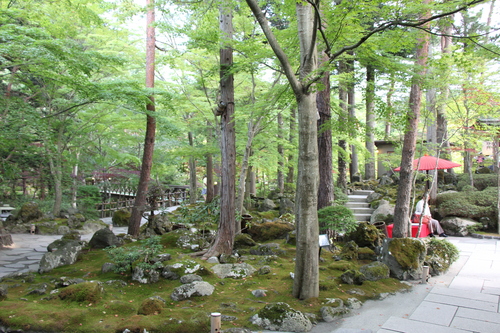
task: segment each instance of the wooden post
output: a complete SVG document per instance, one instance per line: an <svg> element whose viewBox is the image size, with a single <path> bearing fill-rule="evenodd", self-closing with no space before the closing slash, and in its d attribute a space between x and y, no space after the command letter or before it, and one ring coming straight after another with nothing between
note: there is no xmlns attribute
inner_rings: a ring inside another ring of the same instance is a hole
<svg viewBox="0 0 500 333"><path fill-rule="evenodd" d="M427 282L427 280L429 273L429 266L423 266L423 270L421 283L424 284L428 283Z"/></svg>
<svg viewBox="0 0 500 333"><path fill-rule="evenodd" d="M209 333L220 333L221 331L221 313L217 313L211 313L211 332Z"/></svg>

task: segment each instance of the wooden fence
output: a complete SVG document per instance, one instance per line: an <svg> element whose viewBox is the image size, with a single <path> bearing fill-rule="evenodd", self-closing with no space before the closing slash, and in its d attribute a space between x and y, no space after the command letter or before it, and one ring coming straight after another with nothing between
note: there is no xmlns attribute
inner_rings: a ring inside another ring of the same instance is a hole
<svg viewBox="0 0 500 333"><path fill-rule="evenodd" d="M101 218L108 217L112 217L114 212L120 209L126 209L131 210L133 206L137 189L127 184L117 184L103 183L98 185L101 190L103 201L97 205L97 209L100 213ZM189 186L177 185L169 185L164 187L156 187L154 191L150 191L147 198L147 210L159 210L178 205L189 199Z"/></svg>

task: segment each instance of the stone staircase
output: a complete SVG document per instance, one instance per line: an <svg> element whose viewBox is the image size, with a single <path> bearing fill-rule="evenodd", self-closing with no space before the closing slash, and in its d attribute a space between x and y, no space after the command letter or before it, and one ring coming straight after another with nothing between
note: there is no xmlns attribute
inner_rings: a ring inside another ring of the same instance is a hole
<svg viewBox="0 0 500 333"><path fill-rule="evenodd" d="M357 221L369 221L374 209L370 208L369 204L367 201L367 197L374 191L368 190L357 190L352 193L348 195L348 202L344 205L352 210Z"/></svg>

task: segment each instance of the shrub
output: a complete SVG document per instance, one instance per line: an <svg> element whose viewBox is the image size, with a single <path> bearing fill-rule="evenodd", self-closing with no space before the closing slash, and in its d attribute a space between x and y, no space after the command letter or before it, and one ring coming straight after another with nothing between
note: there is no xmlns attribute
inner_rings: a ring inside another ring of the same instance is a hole
<svg viewBox="0 0 500 333"><path fill-rule="evenodd" d="M484 190L488 187L494 187L498 185L497 179L498 179L496 174L473 174L474 187L480 191ZM469 174L460 174L458 177L457 189L460 191L464 191L464 186L468 185L470 186Z"/></svg>
<svg viewBox="0 0 500 333"><path fill-rule="evenodd" d="M351 232L355 230L358 224L351 209L347 207L340 205L335 205L322 208L318 211L318 220L321 232L333 231L337 234L342 234Z"/></svg>
<svg viewBox="0 0 500 333"><path fill-rule="evenodd" d="M473 191L461 192L445 193L438 195L437 200L438 212L441 217L452 216L464 217L477 220L482 217L487 217L495 223L497 219L497 188L490 187L482 191Z"/></svg>
<svg viewBox="0 0 500 333"><path fill-rule="evenodd" d="M343 205L348 202L348 196L342 189L338 187L334 187L334 203L338 205Z"/></svg>
<svg viewBox="0 0 500 333"><path fill-rule="evenodd" d="M113 271L116 273L124 273L128 271L133 272L133 266L138 260L137 266L145 270L157 269L155 268L162 263L153 263L152 260L160 251L162 247L159 236L154 236L143 241L142 240L138 246L122 247L110 247L106 249L108 255L115 265Z"/></svg>
<svg viewBox="0 0 500 333"><path fill-rule="evenodd" d="M99 188L97 186L89 185L82 185L77 187L77 191L78 205L85 215L91 218L97 216L96 206L101 202L101 196Z"/></svg>

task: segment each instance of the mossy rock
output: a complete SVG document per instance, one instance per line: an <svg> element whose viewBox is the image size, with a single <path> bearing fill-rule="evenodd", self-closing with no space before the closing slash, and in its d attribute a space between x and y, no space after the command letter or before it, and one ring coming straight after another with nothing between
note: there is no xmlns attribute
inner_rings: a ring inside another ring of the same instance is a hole
<svg viewBox="0 0 500 333"><path fill-rule="evenodd" d="M362 285L366 278L363 273L362 273L358 270L347 270L347 271L343 273L340 277L341 281L346 284L353 285Z"/></svg>
<svg viewBox="0 0 500 333"><path fill-rule="evenodd" d="M61 290L59 294L60 299L74 302L97 303L104 291L101 283L97 282L86 282L69 286Z"/></svg>
<svg viewBox="0 0 500 333"><path fill-rule="evenodd" d="M387 239L382 249L382 262L386 264L389 268L392 276L400 280L420 279L422 275L422 269L426 253L426 246L424 240L413 238L393 238L391 239Z"/></svg>
<svg viewBox="0 0 500 333"><path fill-rule="evenodd" d="M381 245L381 243L384 237L377 227L367 222L360 222L357 227L355 231L348 233L344 238L349 241L353 241L360 247L368 247L373 249Z"/></svg>
<svg viewBox="0 0 500 333"><path fill-rule="evenodd" d="M235 249L248 248L252 247L256 245L256 243L252 238L250 235L242 233L235 235L234 246Z"/></svg>
<svg viewBox="0 0 500 333"><path fill-rule="evenodd" d="M113 227L114 226L119 227L123 227L128 226L131 214L130 210L124 209L119 209L113 213L112 220Z"/></svg>
<svg viewBox="0 0 500 333"><path fill-rule="evenodd" d="M156 315L161 313L163 308L165 307L165 303L158 298L152 297L143 301L139 307L137 314L142 315Z"/></svg>
<svg viewBox="0 0 500 333"><path fill-rule="evenodd" d="M343 260L357 260L358 258L358 254L359 246L353 241L349 241L351 242L347 242L341 249L340 258Z"/></svg>
<svg viewBox="0 0 500 333"><path fill-rule="evenodd" d="M377 281L382 279L389 278L390 274L390 270L388 266L385 264L381 262L376 261L374 262L360 267L360 272L365 276L367 280L372 281Z"/></svg>
<svg viewBox="0 0 500 333"><path fill-rule="evenodd" d="M264 223L254 223L248 230L248 234L257 242L261 242L278 239L285 239L288 233L296 229L292 224L288 223L272 222L266 222Z"/></svg>

